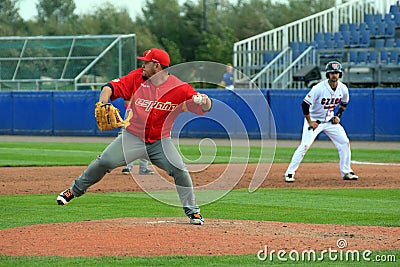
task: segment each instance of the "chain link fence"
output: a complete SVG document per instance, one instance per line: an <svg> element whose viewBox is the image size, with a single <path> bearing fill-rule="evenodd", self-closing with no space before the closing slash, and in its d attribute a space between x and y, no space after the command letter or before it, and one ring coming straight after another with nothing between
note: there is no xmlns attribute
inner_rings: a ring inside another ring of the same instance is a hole
<svg viewBox="0 0 400 267"><path fill-rule="evenodd" d="M136 68L137 62L136 38L135 34L126 34L122 35L99 35L63 36L0 37L0 91L29 90L75 90L96 89L111 79L122 76Z"/></svg>

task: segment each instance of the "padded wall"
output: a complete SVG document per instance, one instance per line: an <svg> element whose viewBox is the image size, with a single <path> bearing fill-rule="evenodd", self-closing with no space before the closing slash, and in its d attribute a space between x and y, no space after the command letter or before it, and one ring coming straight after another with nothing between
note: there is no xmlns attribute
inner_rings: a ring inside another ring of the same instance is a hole
<svg viewBox="0 0 400 267"><path fill-rule="evenodd" d="M0 118L0 134L8 134L8 135L13 133L13 118L14 120L13 108L12 93L10 92L3 92L5 93L0 93L0 105L3 113L1 117Z"/></svg>
<svg viewBox="0 0 400 267"><path fill-rule="evenodd" d="M385 140L400 141L400 90L396 89L378 89L374 91L374 110L373 114L374 128L374 132L375 140Z"/></svg>
<svg viewBox="0 0 400 267"><path fill-rule="evenodd" d="M300 139L303 120L301 103L308 89L298 90L264 90L260 91L237 89L241 92L225 90L208 89L200 91L209 95L214 100L214 108L203 117L186 113L180 115L174 125L172 132L174 136L187 137L235 138L244 137L248 134L249 138L271 137L276 135L278 139ZM37 135L51 135L114 136L118 135L118 130L100 132L97 128L94 117L94 105L99 97L99 91L25 91L23 92L0 92L0 102L3 113L0 120L0 134ZM350 103L342 118L342 123L351 140L379 140L396 141L400 140L399 108L400 104L400 89L378 89L350 89ZM125 107L123 99L117 99L113 104L120 109L122 116L125 112ZM266 101L268 101L272 114L267 111ZM323 134L318 138L327 139Z"/></svg>
<svg viewBox="0 0 400 267"><path fill-rule="evenodd" d="M264 137L270 137L272 131L274 134L274 129L271 124L271 115L267 110L267 90L254 92L256 91L250 89L237 91L208 89L210 90L199 90L199 92L206 93L213 101L213 107L211 111L200 117L196 115L188 113L181 114L176 121L172 130L173 136L190 137L195 137L199 138L208 137L225 138L229 137L234 138L260 138L262 133Z"/></svg>

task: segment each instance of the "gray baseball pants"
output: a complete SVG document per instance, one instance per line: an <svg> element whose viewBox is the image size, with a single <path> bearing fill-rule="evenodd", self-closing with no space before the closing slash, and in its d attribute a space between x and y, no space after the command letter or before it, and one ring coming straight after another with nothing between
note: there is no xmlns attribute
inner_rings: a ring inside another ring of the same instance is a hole
<svg viewBox="0 0 400 267"><path fill-rule="evenodd" d="M114 169L140 158L147 158L156 166L166 171L169 175L173 177L180 200L186 215L200 212L200 209L196 203L192 181L186 166L183 162L181 156L177 150L170 137L162 139L150 144L144 143L142 139L128 132L124 129L120 135L110 143L104 151L93 161L89 165L77 179L73 183L71 189L74 196L78 197L84 194L89 187L98 182L108 173Z"/></svg>

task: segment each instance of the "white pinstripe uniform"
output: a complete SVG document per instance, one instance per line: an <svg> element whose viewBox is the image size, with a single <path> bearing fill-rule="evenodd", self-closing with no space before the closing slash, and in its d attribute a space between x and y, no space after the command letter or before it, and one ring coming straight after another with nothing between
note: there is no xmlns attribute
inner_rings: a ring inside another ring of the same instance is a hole
<svg viewBox="0 0 400 267"><path fill-rule="evenodd" d="M291 174L294 175L307 151L309 149L320 132L324 132L332 141L338 150L340 161L340 171L342 176L350 172L353 172L350 166L351 156L350 143L344 128L339 124L332 124L330 121L334 115L334 110L340 103L347 104L349 101L349 93L346 85L339 81L336 90L332 90L327 79L314 86L304 98L304 102L310 105L310 116L312 121L316 121L319 120L321 122L315 130L309 129L309 124L305 118L304 121L301 143L295 152L290 163L285 175Z"/></svg>

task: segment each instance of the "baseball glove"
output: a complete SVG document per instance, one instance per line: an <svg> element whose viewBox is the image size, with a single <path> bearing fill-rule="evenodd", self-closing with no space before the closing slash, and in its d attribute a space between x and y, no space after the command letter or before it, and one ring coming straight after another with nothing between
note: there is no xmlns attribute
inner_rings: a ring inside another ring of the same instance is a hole
<svg viewBox="0 0 400 267"><path fill-rule="evenodd" d="M97 102L95 106L95 116L98 128L102 131L105 130L110 130L124 126L125 126L125 122L124 121L121 117L119 113L119 110L110 103L98 102Z"/></svg>

